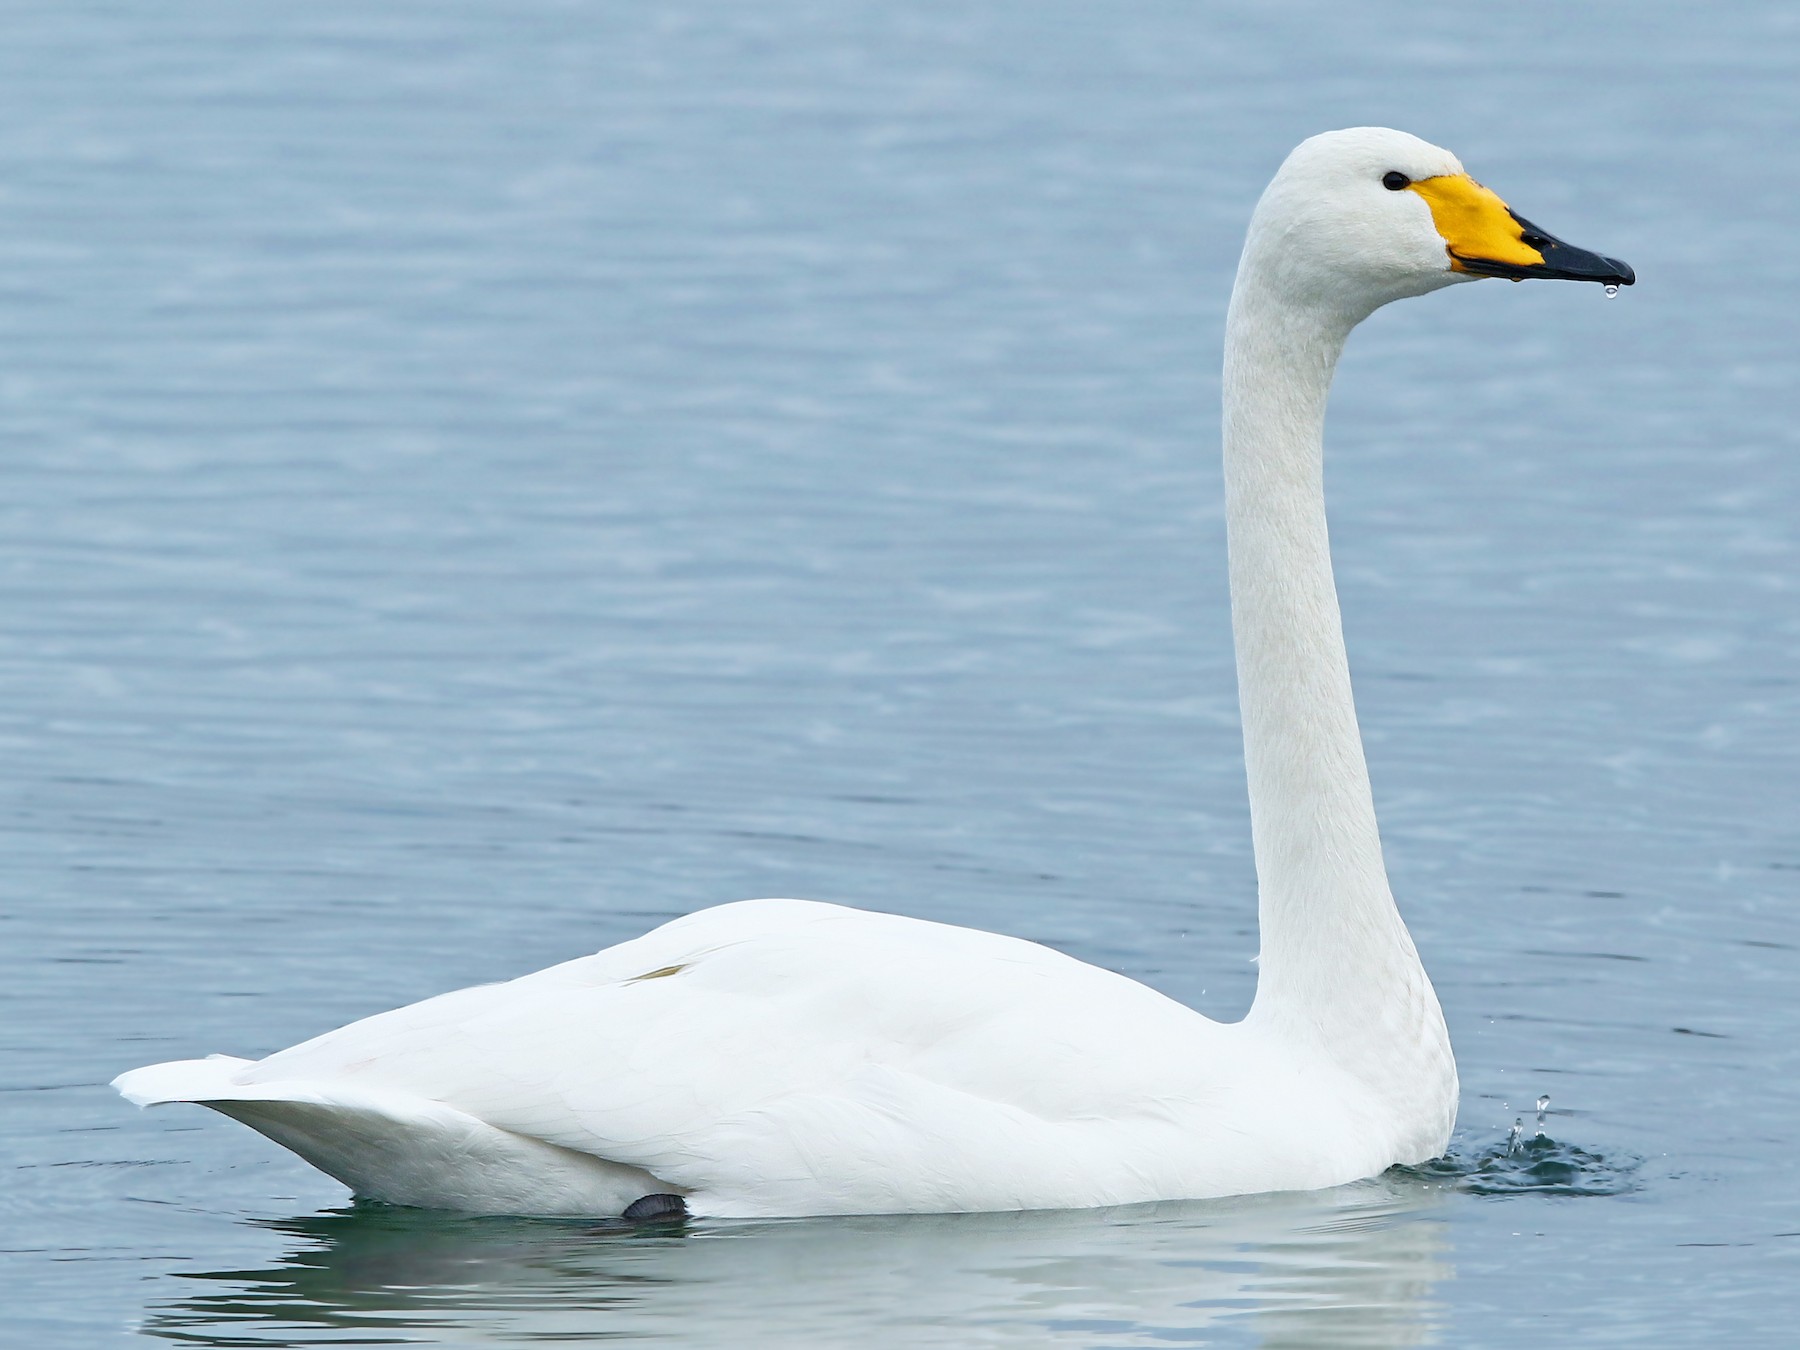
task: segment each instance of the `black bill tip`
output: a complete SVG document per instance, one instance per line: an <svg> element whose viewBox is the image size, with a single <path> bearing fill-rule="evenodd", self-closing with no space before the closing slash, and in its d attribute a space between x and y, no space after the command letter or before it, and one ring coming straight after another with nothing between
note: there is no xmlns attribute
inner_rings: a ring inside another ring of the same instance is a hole
<svg viewBox="0 0 1800 1350"><path fill-rule="evenodd" d="M1515 279L1561 279L1592 282L1614 287L1635 285L1635 272L1628 264L1566 243L1512 212L1522 231L1522 242L1542 256L1542 263L1523 264L1471 257L1457 257L1461 269L1472 274Z"/></svg>

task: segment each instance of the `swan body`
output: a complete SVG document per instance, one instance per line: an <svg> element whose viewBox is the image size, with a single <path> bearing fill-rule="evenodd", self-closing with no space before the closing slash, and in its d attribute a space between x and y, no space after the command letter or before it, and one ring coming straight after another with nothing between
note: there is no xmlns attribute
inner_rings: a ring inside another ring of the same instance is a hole
<svg viewBox="0 0 1800 1350"><path fill-rule="evenodd" d="M1260 1031L1211 1022L1141 984L1026 940L803 900L755 900L702 910L611 949L502 984L462 990L363 1020L257 1062L217 1058L141 1069L119 1081L133 1099L196 1098L277 1138L363 1194L464 1211L618 1213L645 1194L682 1194L692 1212L726 1216L1084 1207L1179 1196L1318 1187L1383 1169L1395 1154L1430 1157L1449 1114L1414 1135L1362 1084L1317 1053L1294 1055Z"/></svg>
<svg viewBox="0 0 1800 1350"><path fill-rule="evenodd" d="M1224 437L1233 606L1263 943L1256 1000L1242 1022L1218 1024L1138 983L1027 940L798 899L748 901L689 914L627 943L505 983L462 990L368 1018L257 1061L220 1057L154 1065L120 1075L114 1085L134 1103L199 1102L250 1125L371 1199L484 1213L618 1215L678 1206L698 1215L751 1216L1081 1207L1333 1186L1440 1154L1454 1125L1458 1078L1440 1006L1388 889L1349 680L1326 535L1321 466L1324 407L1335 363L1351 328L1383 303L1482 275L1551 276L1630 285L1631 269L1546 236L1470 179L1449 153L1400 132L1363 128L1315 136L1290 154L1253 215L1227 323Z"/></svg>

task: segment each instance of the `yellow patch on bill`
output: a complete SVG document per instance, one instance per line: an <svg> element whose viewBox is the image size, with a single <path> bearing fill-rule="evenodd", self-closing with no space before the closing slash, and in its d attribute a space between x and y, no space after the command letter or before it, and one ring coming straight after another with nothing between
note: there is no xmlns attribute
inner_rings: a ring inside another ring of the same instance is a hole
<svg viewBox="0 0 1800 1350"><path fill-rule="evenodd" d="M1465 174L1444 174L1412 183L1409 188L1426 200L1438 232L1445 239L1453 270L1464 271L1461 260L1476 259L1522 266L1543 265L1543 254L1522 241L1522 229L1500 197Z"/></svg>

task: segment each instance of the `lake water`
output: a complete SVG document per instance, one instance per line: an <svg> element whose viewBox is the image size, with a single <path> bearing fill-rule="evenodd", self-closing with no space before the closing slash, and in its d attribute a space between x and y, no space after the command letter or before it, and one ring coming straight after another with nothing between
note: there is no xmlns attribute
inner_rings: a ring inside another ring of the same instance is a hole
<svg viewBox="0 0 1800 1350"><path fill-rule="evenodd" d="M22 5L0 50L0 892L0 1342L84 1348L144 1336L204 1345L501 1344L646 1339L692 1345L1786 1345L1800 1314L1800 775L1799 16L1786 4L1511 5L1505 18L1448 5L948 3L310 4ZM834 899L1041 938L1229 1019L1253 987L1254 900L1225 604L1216 414L1222 316L1244 221L1281 155L1312 131L1372 121L1446 143L1531 220L1638 267L1637 289L1486 283L1384 311L1355 338L1333 401L1330 486L1343 606L1395 887L1444 1000L1465 1083L1454 1166L1319 1194L1093 1213L707 1224L663 1232L349 1208L339 1187L237 1125L197 1109L135 1113L103 1085L124 1067L215 1050L257 1055L372 1011L592 951L699 905L770 893ZM1543 1093L1551 1175L1480 1164Z"/></svg>

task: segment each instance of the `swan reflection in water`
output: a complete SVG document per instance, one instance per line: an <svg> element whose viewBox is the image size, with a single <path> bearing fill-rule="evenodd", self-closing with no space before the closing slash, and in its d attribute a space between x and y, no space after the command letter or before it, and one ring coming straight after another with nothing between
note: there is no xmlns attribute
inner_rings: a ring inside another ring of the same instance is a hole
<svg viewBox="0 0 1800 1350"><path fill-rule="evenodd" d="M1141 1205L1109 1210L645 1224L458 1217L370 1205L266 1224L290 1242L280 1261L266 1269L179 1273L195 1286L178 1299L153 1305L142 1328L148 1334L199 1345L489 1344L655 1338L697 1345L844 1345L856 1342L1044 1345L1227 1344L1291 1347L1407 1346L1432 1342L1437 1320L1432 1288L1451 1277L1440 1188L1410 1178L1386 1177L1325 1192Z"/></svg>

